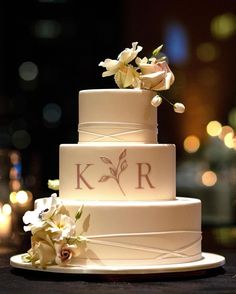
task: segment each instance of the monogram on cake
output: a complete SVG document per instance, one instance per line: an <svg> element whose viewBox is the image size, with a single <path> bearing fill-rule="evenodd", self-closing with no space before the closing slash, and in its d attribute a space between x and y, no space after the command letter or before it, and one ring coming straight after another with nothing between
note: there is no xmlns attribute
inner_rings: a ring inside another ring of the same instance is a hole
<svg viewBox="0 0 236 294"><path fill-rule="evenodd" d="M103 76L114 76L118 89L106 89L84 90L79 92L79 137L78 144L60 144L59 173L59 197L54 194L49 198L36 199L35 204L35 211L24 214L25 230L32 232L32 247L24 258L35 266L46 267L52 265L92 268L98 266L116 269L128 267L167 265L187 263L202 260L201 241L201 202L197 199L176 197L176 161L174 144L159 144L157 133L157 109L164 98L159 92L169 88L174 81L174 76L164 58L157 58L162 46L158 47L151 58L140 58L136 55L143 49L135 42L128 48L121 52L116 60L107 59L98 65L106 68ZM172 105L175 112L182 113L185 109L183 104L168 102Z"/></svg>

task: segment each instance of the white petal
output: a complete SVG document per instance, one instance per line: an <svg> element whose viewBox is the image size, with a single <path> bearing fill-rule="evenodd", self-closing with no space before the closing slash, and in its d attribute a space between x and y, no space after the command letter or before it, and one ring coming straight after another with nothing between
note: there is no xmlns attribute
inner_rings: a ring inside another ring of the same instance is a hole
<svg viewBox="0 0 236 294"><path fill-rule="evenodd" d="M165 76L165 72L164 71L160 71L158 72L157 72L145 75L140 75L140 79L141 79L143 83L143 87L147 89L151 89L160 90L155 88L163 81Z"/></svg>
<svg viewBox="0 0 236 294"><path fill-rule="evenodd" d="M102 73L102 77L105 77L114 75L114 72L110 71L106 71Z"/></svg>
<svg viewBox="0 0 236 294"><path fill-rule="evenodd" d="M38 222L39 222L40 218L39 220L39 214L40 216L41 209L38 208L33 211L26 211L23 217L23 222L26 224L34 224Z"/></svg>

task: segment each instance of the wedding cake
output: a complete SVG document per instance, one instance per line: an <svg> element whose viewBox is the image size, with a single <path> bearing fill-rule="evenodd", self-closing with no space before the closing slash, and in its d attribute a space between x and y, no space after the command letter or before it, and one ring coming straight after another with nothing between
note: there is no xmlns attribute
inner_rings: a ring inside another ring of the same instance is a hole
<svg viewBox="0 0 236 294"><path fill-rule="evenodd" d="M79 92L79 144L62 144L60 148L59 169L59 197L54 193L50 198L43 198L35 200L35 210L26 212L23 218L26 225L24 231L31 231L32 247L24 257L25 261L31 262L35 266L46 267L55 264L65 266L89 268L94 266L131 267L187 263L201 260L201 201L196 199L176 197L176 161L174 144L159 144L157 138L157 109L163 98L158 92L168 89L175 79L164 58L157 58L161 47L157 48L150 59L136 57L143 47L133 43L131 48L127 48L119 55L117 60L107 59L99 65L106 68L103 76L114 75L119 89L84 90ZM173 106L176 112L184 112L184 105L176 102ZM136 66L130 64L135 59Z"/></svg>

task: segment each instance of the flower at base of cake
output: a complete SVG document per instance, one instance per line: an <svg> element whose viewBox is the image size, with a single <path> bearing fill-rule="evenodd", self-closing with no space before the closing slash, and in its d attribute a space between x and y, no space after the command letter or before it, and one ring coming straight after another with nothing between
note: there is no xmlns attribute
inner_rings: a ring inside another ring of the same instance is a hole
<svg viewBox="0 0 236 294"><path fill-rule="evenodd" d="M119 88L136 88L149 90L157 92L157 95L152 99L151 103L154 107L158 107L162 102L162 97L169 103L173 106L174 111L178 113L183 113L185 110L185 106L181 103L173 103L164 97L159 94L158 91L168 90L175 80L174 75L170 69L167 62L165 57L156 58L162 49L163 45L160 46L153 51L153 56L149 58L145 57L141 59L141 58L136 55L142 50L142 46L138 46L138 42L132 42L132 48L127 48L121 52L118 56L117 60L107 59L99 63L99 66L105 67L106 71L102 73L102 76L105 77L114 75L114 79L116 83ZM135 65L129 64L135 60Z"/></svg>
<svg viewBox="0 0 236 294"><path fill-rule="evenodd" d="M32 265L44 268L49 265L55 264L62 265L68 264L74 256L78 256L81 249L81 243L87 240L81 236L76 236L76 222L81 218L83 206L82 205L76 214L74 219L69 216L68 213L55 193L49 198L45 199L43 206L38 207L33 211L27 211L23 217L23 222L27 225L23 227L25 232L30 231L32 232L31 241L31 247L23 258L24 262L32 262Z"/></svg>

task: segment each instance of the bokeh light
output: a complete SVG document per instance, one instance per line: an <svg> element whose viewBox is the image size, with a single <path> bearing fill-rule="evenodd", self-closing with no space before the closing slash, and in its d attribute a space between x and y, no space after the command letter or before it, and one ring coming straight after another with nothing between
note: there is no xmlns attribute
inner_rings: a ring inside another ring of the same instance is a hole
<svg viewBox="0 0 236 294"><path fill-rule="evenodd" d="M8 204L4 204L2 207L2 213L5 215L10 215L12 211L11 206Z"/></svg>
<svg viewBox="0 0 236 294"><path fill-rule="evenodd" d="M227 125L226 125L224 126L223 126L219 135L219 138L222 140L224 140L225 136L230 133L233 134L234 134L234 132L233 128Z"/></svg>
<svg viewBox="0 0 236 294"><path fill-rule="evenodd" d="M61 117L62 111L61 112L61 108L58 104L54 103L50 103L46 105L45 105L43 109L43 118L46 123L53 124L58 123Z"/></svg>
<svg viewBox="0 0 236 294"><path fill-rule="evenodd" d="M28 147L30 145L31 141L31 137L29 133L25 130L18 130L14 132L12 136L12 142L14 146L18 149L24 149Z"/></svg>
<svg viewBox="0 0 236 294"><path fill-rule="evenodd" d="M25 81L31 81L35 79L37 77L38 73L38 68L36 64L30 61L25 61L27 62L24 62L20 65L19 70L18 68L20 78Z"/></svg>
<svg viewBox="0 0 236 294"><path fill-rule="evenodd" d="M9 174L9 178L12 179L17 179L18 175L17 169L13 167L11 168L10 169Z"/></svg>
<svg viewBox="0 0 236 294"><path fill-rule="evenodd" d="M214 37L218 39L226 39L234 35L236 31L236 17L234 14L230 13L224 13L226 14L219 15L214 17L211 22L211 32Z"/></svg>
<svg viewBox="0 0 236 294"><path fill-rule="evenodd" d="M235 138L233 133L231 132L227 133L224 137L224 142L225 146L231 149L232 148L234 148L235 144Z"/></svg>
<svg viewBox="0 0 236 294"><path fill-rule="evenodd" d="M27 203L28 199L28 195L26 191L21 190L17 192L16 195L16 199L19 204L23 204Z"/></svg>
<svg viewBox="0 0 236 294"><path fill-rule="evenodd" d="M198 137L193 135L189 135L191 136L186 137L183 144L184 146L184 150L189 153L193 153L197 151L199 149L200 145L200 141Z"/></svg>
<svg viewBox="0 0 236 294"><path fill-rule="evenodd" d="M209 187L212 186L214 186L217 182L217 176L215 172L208 170L210 171L205 171L202 175L201 180L202 178L202 184Z"/></svg>
<svg viewBox="0 0 236 294"><path fill-rule="evenodd" d="M10 179L9 184L10 190L14 191L18 191L21 187L21 184L19 180L15 179L11 180Z"/></svg>
<svg viewBox="0 0 236 294"><path fill-rule="evenodd" d="M17 203L16 194L18 194L14 191L10 193L9 197L10 201L12 204L16 204Z"/></svg>
<svg viewBox="0 0 236 294"><path fill-rule="evenodd" d="M215 136L219 136L222 130L222 126L221 123L215 120L214 121L210 121L207 125L206 130L208 134L209 135L214 137Z"/></svg>
<svg viewBox="0 0 236 294"><path fill-rule="evenodd" d="M165 50L164 50L169 59L171 63L176 64L184 64L188 61L189 55L189 41L186 29L180 22L169 22L165 29Z"/></svg>
<svg viewBox="0 0 236 294"><path fill-rule="evenodd" d="M201 43L197 48L196 54L199 59L200 60L204 62L209 62L213 61L218 57L219 53L218 49L214 44L209 42L204 42L206 43Z"/></svg>
<svg viewBox="0 0 236 294"><path fill-rule="evenodd" d="M10 160L13 165L19 164L18 163L20 160L20 156L19 152L15 151L13 151L9 153Z"/></svg>
<svg viewBox="0 0 236 294"><path fill-rule="evenodd" d="M35 23L33 28L34 34L37 38L50 39L56 38L60 35L61 31L61 26L59 22L54 20L49 20L44 19L40 20Z"/></svg>

